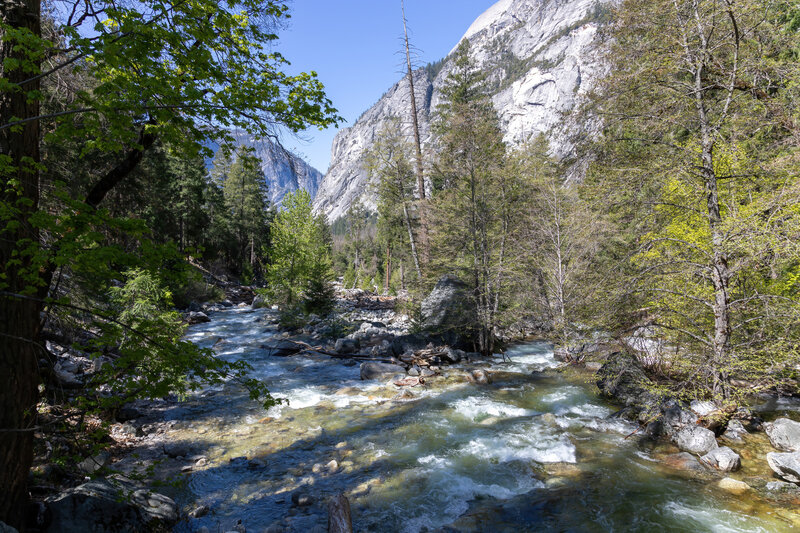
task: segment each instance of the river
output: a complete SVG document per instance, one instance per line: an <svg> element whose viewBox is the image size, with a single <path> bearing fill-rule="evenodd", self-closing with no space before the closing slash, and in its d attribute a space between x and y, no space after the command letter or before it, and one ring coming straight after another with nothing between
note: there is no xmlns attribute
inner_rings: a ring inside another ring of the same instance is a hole
<svg viewBox="0 0 800 533"><path fill-rule="evenodd" d="M414 398L396 398L399 391L392 383L359 380L359 368L324 356L270 357L259 346L276 331L263 321L266 310L234 309L212 314L212 322L191 327L186 337L202 346L214 347L221 358L247 360L274 395L290 402L265 411L233 383L199 392L167 415L178 422L170 431L170 440L185 441L205 457L170 493L185 510L207 505L209 514L180 523L175 530L182 533L206 527L212 532L232 530L239 520L247 531L324 531L327 520L325 497L342 490L350 498L355 531L709 531L754 532L793 531L800 527L800 517L794 510L767 505L754 496L737 497L717 489L714 479L691 477L663 466L658 455L669 452L630 435L636 428L623 420L608 418L615 410L595 394L589 373L559 372L550 345L539 342L518 345L509 351L510 363L497 359L490 364L492 383L484 386L466 382L466 367L446 367L448 376L411 389ZM291 501L294 494L312 496L311 505L297 506Z"/></svg>

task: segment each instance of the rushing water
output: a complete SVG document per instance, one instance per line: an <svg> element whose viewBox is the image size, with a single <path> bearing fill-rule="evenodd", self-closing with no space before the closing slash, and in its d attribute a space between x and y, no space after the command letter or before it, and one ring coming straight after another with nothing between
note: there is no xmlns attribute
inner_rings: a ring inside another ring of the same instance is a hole
<svg viewBox="0 0 800 533"><path fill-rule="evenodd" d="M275 395L290 402L265 412L233 384L202 392L171 415L179 420L169 438L193 442L196 453L208 456L208 463L192 472L174 496L187 509L206 504L213 512L177 526L180 533L206 526L212 531L229 531L240 519L248 531L262 531L272 524L303 532L326 524L325 497L341 490L351 499L355 531L401 531L789 531L800 525L795 512L723 493L708 480L693 479L663 468L657 458L658 452L627 436L636 429L625 421L607 418L614 410L598 398L585 380L550 370L557 366L548 344L530 343L509 350L511 364L497 360L491 365L492 385L467 384L464 368L445 369L449 376L413 389L414 399L393 399L399 391L392 384L359 380L359 368L323 356L274 358L258 347L275 331L262 320L266 311L236 309L215 314L211 323L191 327L188 338L202 346L214 346L220 357L247 360ZM298 491L315 497L313 506L294 507L291 496Z"/></svg>

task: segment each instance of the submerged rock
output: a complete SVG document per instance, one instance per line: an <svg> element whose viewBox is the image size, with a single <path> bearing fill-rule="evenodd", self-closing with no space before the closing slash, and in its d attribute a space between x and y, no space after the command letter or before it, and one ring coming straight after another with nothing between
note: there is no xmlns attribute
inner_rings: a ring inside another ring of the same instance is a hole
<svg viewBox="0 0 800 533"><path fill-rule="evenodd" d="M663 462L671 467L683 470L698 472L705 472L705 469L695 456L686 452L681 452L681 453L669 455L663 458Z"/></svg>
<svg viewBox="0 0 800 533"><path fill-rule="evenodd" d="M794 483L800 483L800 452L782 453L771 452L767 454L767 461L771 469L782 479Z"/></svg>
<svg viewBox="0 0 800 533"><path fill-rule="evenodd" d="M287 340L276 340L271 342L261 345L261 349L266 350L270 356L281 357L287 357L298 353L304 349L303 345Z"/></svg>
<svg viewBox="0 0 800 533"><path fill-rule="evenodd" d="M685 427L675 432L671 438L674 444L684 451L690 452L698 455L707 454L718 447L714 432L703 427L696 426L692 427Z"/></svg>
<svg viewBox="0 0 800 533"><path fill-rule="evenodd" d="M717 486L721 489L732 494L739 495L744 494L750 490L750 486L746 483L730 478L724 478L717 483Z"/></svg>
<svg viewBox="0 0 800 533"><path fill-rule="evenodd" d="M772 445L777 449L790 452L800 451L800 423L786 418L780 418L771 423L764 424L764 428L769 438Z"/></svg>
<svg viewBox="0 0 800 533"><path fill-rule="evenodd" d="M702 457L703 462L715 468L724 472L730 472L738 470L741 468L741 459L738 454L728 447L718 447Z"/></svg>
<svg viewBox="0 0 800 533"><path fill-rule="evenodd" d="M178 514L176 504L168 497L142 489L134 490L123 485L119 487L100 479L66 491L45 501L53 519L45 531L49 533L69 533L78 531L88 533L115 533L151 531L158 527L169 528L177 522Z"/></svg>
<svg viewBox="0 0 800 533"><path fill-rule="evenodd" d="M368 380L377 379L388 376L392 376L399 373L406 374L406 369L402 366L393 364L376 362L365 362L361 364L360 371L360 376L362 380Z"/></svg>

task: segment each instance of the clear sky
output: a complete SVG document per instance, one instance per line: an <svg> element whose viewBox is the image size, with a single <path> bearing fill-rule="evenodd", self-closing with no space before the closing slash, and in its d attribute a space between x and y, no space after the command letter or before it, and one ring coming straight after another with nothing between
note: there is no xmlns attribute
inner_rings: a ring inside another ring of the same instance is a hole
<svg viewBox="0 0 800 533"><path fill-rule="evenodd" d="M342 127L349 126L403 75L402 36L402 21L399 0L290 0L292 19L281 33L277 48L292 64L288 72L316 71L325 85L328 96L347 122ZM405 0L411 42L417 49L417 63L421 66L445 57L476 18L493 4L496 0ZM329 165L331 144L336 131L332 128L323 132L316 130L305 133L308 142L287 138L286 145L324 173Z"/></svg>

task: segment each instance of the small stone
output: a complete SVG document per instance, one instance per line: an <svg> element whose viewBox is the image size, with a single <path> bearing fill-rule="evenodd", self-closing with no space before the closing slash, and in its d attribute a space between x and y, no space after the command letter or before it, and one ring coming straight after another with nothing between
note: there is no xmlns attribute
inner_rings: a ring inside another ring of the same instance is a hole
<svg viewBox="0 0 800 533"><path fill-rule="evenodd" d="M325 466L326 469L331 472L334 472L338 470L339 466L338 462L334 459L335 460L332 460L328 463Z"/></svg>
<svg viewBox="0 0 800 533"><path fill-rule="evenodd" d="M730 478L724 478L717 483L717 486L721 489L732 494L739 495L745 494L750 490L750 486L743 482Z"/></svg>
<svg viewBox="0 0 800 533"><path fill-rule="evenodd" d="M472 371L471 375L474 380L478 384L489 384L490 382L489 378L486 372L482 369L477 369Z"/></svg>
<svg viewBox="0 0 800 533"><path fill-rule="evenodd" d="M192 518L200 518L208 514L210 510L208 506L202 505L193 509L188 515Z"/></svg>
<svg viewBox="0 0 800 533"><path fill-rule="evenodd" d="M599 362L588 362L586 363L585 364L585 368L590 371L595 372L599 371L602 368L603 364Z"/></svg>
<svg viewBox="0 0 800 533"><path fill-rule="evenodd" d="M312 466L312 472L316 474L322 472L323 468L323 467L321 464L317 463Z"/></svg>
<svg viewBox="0 0 800 533"><path fill-rule="evenodd" d="M419 367L415 365L408 370L408 375L413 377L417 377L420 376L420 369Z"/></svg>
<svg viewBox="0 0 800 533"><path fill-rule="evenodd" d="M314 498L307 494L298 492L292 493L292 500L293 504L299 507L311 506L314 502Z"/></svg>

